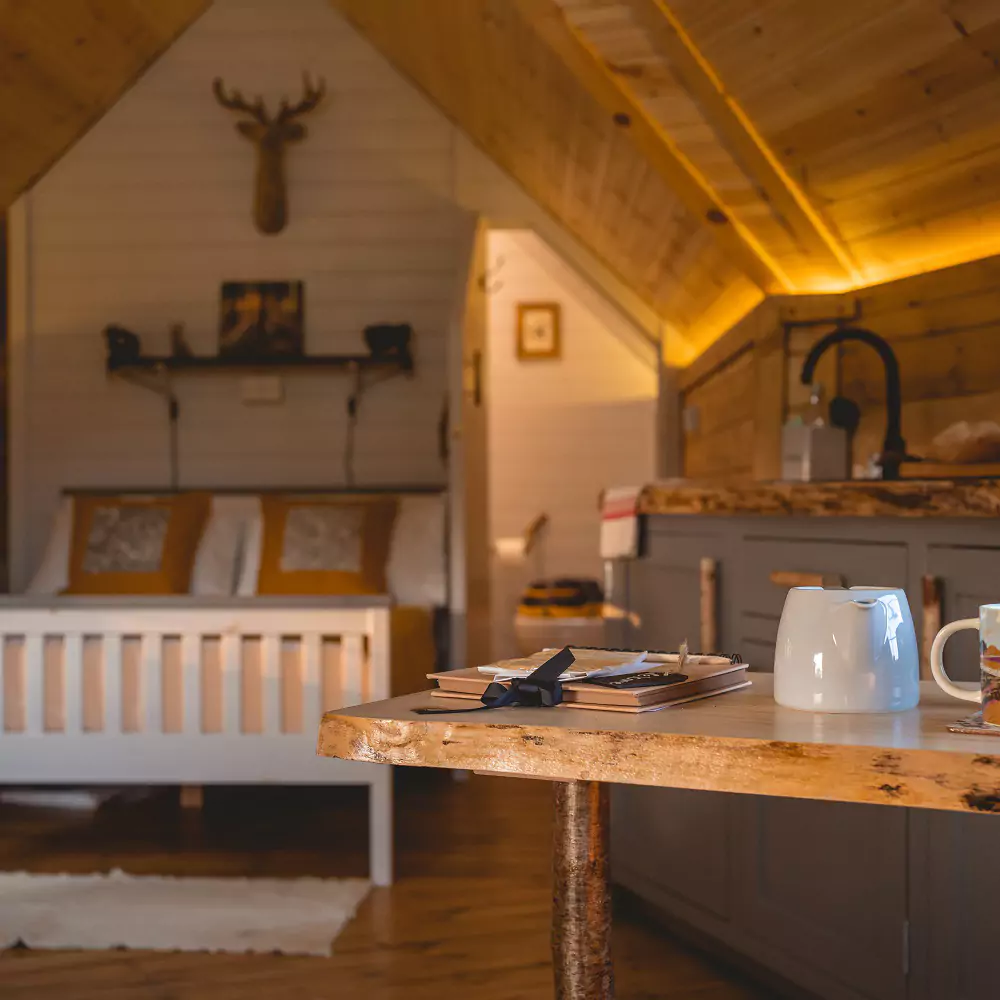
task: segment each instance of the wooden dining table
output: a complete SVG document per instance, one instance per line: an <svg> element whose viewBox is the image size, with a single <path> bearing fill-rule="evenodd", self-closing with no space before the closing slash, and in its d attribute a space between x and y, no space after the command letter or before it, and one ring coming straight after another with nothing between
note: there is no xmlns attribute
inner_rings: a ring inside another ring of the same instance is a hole
<svg viewBox="0 0 1000 1000"><path fill-rule="evenodd" d="M985 813L1000 812L1000 737L954 733L948 729L972 707L946 696L931 682L921 683L921 706L911 711L882 714L820 714L783 708L774 702L771 675L751 673L752 687L718 697L649 713L629 714L571 708L508 708L443 715L418 715L414 708L456 706L427 692L330 712L322 718L317 753L330 757L393 765L448 768L552 780L555 795L552 942L556 997L560 1000L609 1000L614 994L610 941L611 917L609 877L609 788L615 783Z"/></svg>

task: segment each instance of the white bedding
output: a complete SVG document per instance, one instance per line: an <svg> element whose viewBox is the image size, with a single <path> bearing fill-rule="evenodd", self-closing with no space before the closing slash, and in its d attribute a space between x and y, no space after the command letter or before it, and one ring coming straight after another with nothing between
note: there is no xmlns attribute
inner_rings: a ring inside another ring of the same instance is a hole
<svg viewBox="0 0 1000 1000"><path fill-rule="evenodd" d="M249 494L217 494L212 497L212 510L198 549L191 577L190 596L202 598L256 597L263 532L259 497ZM401 495L386 570L390 595L398 604L425 607L447 606L446 533L446 499L441 495ZM56 597L68 586L73 514L73 497L64 495L57 510L41 562L25 593L34 597Z"/></svg>

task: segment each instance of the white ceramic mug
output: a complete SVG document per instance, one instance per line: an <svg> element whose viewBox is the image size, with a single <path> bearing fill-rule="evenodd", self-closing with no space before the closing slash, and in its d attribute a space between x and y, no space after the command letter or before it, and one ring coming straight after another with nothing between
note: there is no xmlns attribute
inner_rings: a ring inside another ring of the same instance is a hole
<svg viewBox="0 0 1000 1000"><path fill-rule="evenodd" d="M906 596L903 590L865 587L826 589L818 587L794 587L788 592L779 625L774 671L774 698L781 706L819 712L881 712L902 711L915 707L919 699L919 662L915 632Z"/></svg>
<svg viewBox="0 0 1000 1000"><path fill-rule="evenodd" d="M981 605L979 618L959 620L945 625L937 634L931 647L930 664L933 678L946 693L962 700L982 704L983 722L1000 727L1000 604ZM980 665L980 685L978 689L963 688L958 686L948 678L943 666L943 650L947 639L956 632L965 629L976 629L979 633Z"/></svg>

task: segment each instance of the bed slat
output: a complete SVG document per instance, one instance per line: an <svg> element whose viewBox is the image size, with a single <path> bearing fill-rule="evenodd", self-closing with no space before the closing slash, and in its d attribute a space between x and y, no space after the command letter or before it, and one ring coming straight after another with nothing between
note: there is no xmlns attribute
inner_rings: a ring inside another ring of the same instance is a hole
<svg viewBox="0 0 1000 1000"><path fill-rule="evenodd" d="M302 690L302 722L304 731L308 732L318 726L322 715L321 634L317 632L308 632L301 635L300 652L300 670Z"/></svg>
<svg viewBox="0 0 1000 1000"><path fill-rule="evenodd" d="M223 675L222 686L223 710L223 732L228 735L238 735L242 732L241 705L241 660L243 637L237 633L229 632L221 636L221 659Z"/></svg>
<svg viewBox="0 0 1000 1000"><path fill-rule="evenodd" d="M83 721L84 690L83 683L83 636L79 633L68 633L64 636L63 649L64 702L63 724L65 734L76 735L82 731Z"/></svg>
<svg viewBox="0 0 1000 1000"><path fill-rule="evenodd" d="M162 732L162 698L163 694L161 661L163 644L161 634L157 633L142 634L140 659L141 667L141 699L143 710L143 731L148 734L158 734Z"/></svg>
<svg viewBox="0 0 1000 1000"><path fill-rule="evenodd" d="M185 633L181 637L180 645L183 699L183 715L182 732L187 735L199 735L202 729L201 694L201 663L202 643L200 634Z"/></svg>
<svg viewBox="0 0 1000 1000"><path fill-rule="evenodd" d="M262 726L264 735L276 735L282 731L282 716L280 660L280 636L275 634L266 634L261 636L262 650Z"/></svg>
<svg viewBox="0 0 1000 1000"><path fill-rule="evenodd" d="M363 678L362 674L364 659L363 636L356 633L352 633L343 635L342 648L342 661L343 681L341 686L342 698L342 708L362 703Z"/></svg>
<svg viewBox="0 0 1000 1000"><path fill-rule="evenodd" d="M103 732L110 735L118 735L122 729L122 704L121 700L122 678L122 635L115 633L110 633L103 636L103 677L105 701Z"/></svg>
<svg viewBox="0 0 1000 1000"><path fill-rule="evenodd" d="M39 634L25 634L23 663L24 677L24 732L29 735L41 735L44 729L43 650L43 636Z"/></svg>

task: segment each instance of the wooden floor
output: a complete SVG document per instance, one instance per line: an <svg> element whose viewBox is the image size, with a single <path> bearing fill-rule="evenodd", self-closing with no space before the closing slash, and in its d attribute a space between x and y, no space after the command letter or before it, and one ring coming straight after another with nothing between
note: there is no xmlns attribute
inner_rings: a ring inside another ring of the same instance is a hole
<svg viewBox="0 0 1000 1000"><path fill-rule="evenodd" d="M314 1000L548 1000L552 990L548 948L550 820L550 785L540 781L477 777L459 784L448 773L410 772L398 774L397 813L398 882L390 889L374 890L355 919L337 939L333 958L140 952L45 952L18 948L0 952L0 999L125 1000L235 1000L239 998L300 998ZM0 870L92 872L118 867L133 873L228 876L365 875L365 792L361 789L208 789L201 816L177 808L176 791L164 790L145 802L111 804L95 815L78 815L0 806ZM617 913L614 944L620 1000L762 1000L772 994L749 987L737 974L676 943L626 906Z"/></svg>

